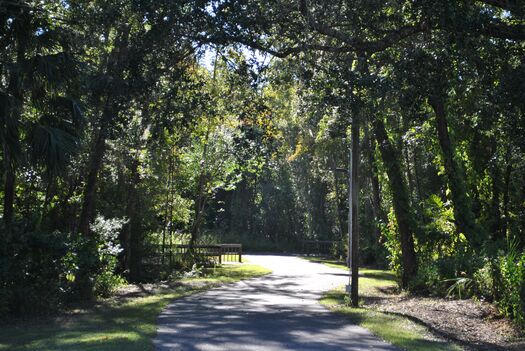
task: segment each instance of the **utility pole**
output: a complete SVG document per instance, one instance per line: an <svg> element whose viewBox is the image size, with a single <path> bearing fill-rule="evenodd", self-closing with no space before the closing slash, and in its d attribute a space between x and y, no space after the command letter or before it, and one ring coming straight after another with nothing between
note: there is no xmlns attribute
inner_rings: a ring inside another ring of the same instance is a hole
<svg viewBox="0 0 525 351"><path fill-rule="evenodd" d="M359 188L358 181L360 153L359 140L360 127L358 118L352 118L350 121L351 126L350 145L348 152L348 169L340 168L330 169L335 172L342 172L347 174L348 188L348 237L347 266L349 269L349 282L346 286L346 291L349 295L352 306L357 308L358 304L358 277L359 271L358 267L359 261L359 237L358 214L358 198Z"/></svg>
<svg viewBox="0 0 525 351"><path fill-rule="evenodd" d="M352 256L353 248L352 231L353 227L352 194L352 159L352 139L348 150L348 169L347 173L348 189L348 233L347 266L349 269L349 281L346 287L346 291L351 295L352 281ZM350 123L353 125L353 121L351 119Z"/></svg>
<svg viewBox="0 0 525 351"><path fill-rule="evenodd" d="M351 201L352 223L352 241L351 264L351 275L352 279L351 294L351 298L352 306L357 307L358 305L358 277L359 271L358 267L359 263L359 236L358 213L358 207L359 181L358 176L359 172L360 150L359 134L360 130L359 122L358 118L354 118L351 128L352 144L351 155L352 153L352 169L351 178L352 184L351 191L352 203Z"/></svg>
<svg viewBox="0 0 525 351"><path fill-rule="evenodd" d="M348 214L348 244L347 263L349 270L349 284L346 289L350 296L350 300L353 307L358 307L358 277L359 271L358 267L359 261L359 246L358 207L358 183L359 151L359 125L357 119L353 118L351 122L351 144L349 152L348 189L348 203L349 207Z"/></svg>

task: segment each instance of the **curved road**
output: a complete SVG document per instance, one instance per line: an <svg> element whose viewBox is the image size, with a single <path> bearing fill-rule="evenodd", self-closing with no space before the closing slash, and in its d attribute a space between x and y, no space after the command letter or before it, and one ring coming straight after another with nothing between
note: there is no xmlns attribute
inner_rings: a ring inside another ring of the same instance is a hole
<svg viewBox="0 0 525 351"><path fill-rule="evenodd" d="M323 291L345 284L348 279L344 271L290 256L262 255L247 255L249 262L273 269L271 274L263 277L242 281L176 300L165 309L159 317L158 335L154 341L157 351L179 350L190 351L196 350L217 351L256 351L309 350L316 351L365 350L398 351L398 349L380 340L365 329L351 324L341 316L331 313L318 303Z"/></svg>

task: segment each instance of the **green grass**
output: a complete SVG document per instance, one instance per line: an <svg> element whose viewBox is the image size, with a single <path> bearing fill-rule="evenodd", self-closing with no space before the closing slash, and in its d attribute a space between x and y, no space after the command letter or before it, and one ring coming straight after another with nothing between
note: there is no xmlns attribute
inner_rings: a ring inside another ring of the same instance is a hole
<svg viewBox="0 0 525 351"><path fill-rule="evenodd" d="M348 270L348 269L345 262L338 260L330 259L322 257L310 256L302 256L303 259L313 262L317 263L321 263L327 266L334 268L339 268L343 269Z"/></svg>
<svg viewBox="0 0 525 351"><path fill-rule="evenodd" d="M392 271L379 269L361 268L359 270L359 291L362 296L373 296L377 294L378 288L390 288L392 289L397 287L396 279L395 275ZM312 262L321 263L329 267L342 269L348 271L348 269L344 262L316 257L302 257L305 259Z"/></svg>
<svg viewBox="0 0 525 351"><path fill-rule="evenodd" d="M359 290L360 296L360 305L365 307L355 308L348 306L347 295L342 287L328 292L323 297L320 302L333 311L345 315L354 323L367 329L382 339L405 350L412 351L448 351L461 350L460 346L444 341L432 340L428 329L424 326L414 322L403 316L379 312L371 308L366 307L366 301L382 294L380 290L389 289L395 289L397 285L393 272L386 270L360 268ZM322 263L331 267L348 270L344 263L336 261L313 257L304 257L309 261Z"/></svg>
<svg viewBox="0 0 525 351"><path fill-rule="evenodd" d="M180 282L200 282L199 286L180 285L150 296L134 298L121 303L113 302L106 302L84 312L54 319L45 319L26 321L21 321L11 324L0 325L0 350L18 351L27 350L47 350L90 351L100 350L111 351L115 350L138 351L153 350L152 338L156 335L156 324L157 316L168 303L174 299L206 290L224 283L229 283L270 273L267 269L259 266L245 265L225 265L208 271L206 277L186 279Z"/></svg>
<svg viewBox="0 0 525 351"><path fill-rule="evenodd" d="M365 308L353 308L348 306L346 302L346 294L342 289L338 289L327 292L321 300L321 303L337 313L343 314L347 317L354 323L367 329L385 341L408 351L445 351L462 350L459 346L453 344L445 341L430 340L428 337L429 333L428 329L422 325L414 322L402 316L384 313Z"/></svg>

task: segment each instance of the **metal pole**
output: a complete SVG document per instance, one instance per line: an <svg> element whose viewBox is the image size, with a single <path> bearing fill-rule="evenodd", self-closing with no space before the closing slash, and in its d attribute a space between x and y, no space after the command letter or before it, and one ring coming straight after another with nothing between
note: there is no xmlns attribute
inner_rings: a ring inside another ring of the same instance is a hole
<svg viewBox="0 0 525 351"><path fill-rule="evenodd" d="M346 288L347 293L351 295L352 273L352 246L353 242L352 237L352 226L353 222L352 213L352 155L352 141L348 144L350 144L348 154L348 244L347 261L347 265L349 269L349 282ZM351 137L352 139L352 132Z"/></svg>
<svg viewBox="0 0 525 351"><path fill-rule="evenodd" d="M359 207L358 196L359 189L358 180L359 158L359 127L358 120L354 118L352 125L352 169L351 179L352 185L351 190L352 232L351 239L352 237L351 266L351 289L350 298L353 307L358 307L358 286L359 242L358 205Z"/></svg>

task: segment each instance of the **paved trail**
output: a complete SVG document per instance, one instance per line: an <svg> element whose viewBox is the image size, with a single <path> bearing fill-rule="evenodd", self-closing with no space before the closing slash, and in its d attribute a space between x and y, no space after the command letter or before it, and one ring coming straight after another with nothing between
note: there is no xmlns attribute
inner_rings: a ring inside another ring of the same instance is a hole
<svg viewBox="0 0 525 351"><path fill-rule="evenodd" d="M156 351L180 350L189 351L197 350L216 351L273 351L294 350L317 351L366 350L399 351L392 346L381 341L365 329L351 324L341 316L331 313L319 304L318 300L321 296L322 292L346 283L348 279L343 271L289 256L251 255L247 257L250 262L272 269L273 273L263 277L243 281L177 300L168 307L159 317L158 335L155 340Z"/></svg>

